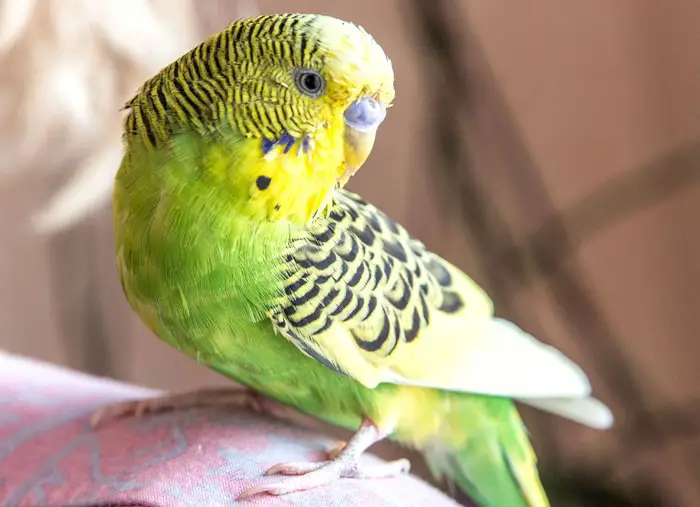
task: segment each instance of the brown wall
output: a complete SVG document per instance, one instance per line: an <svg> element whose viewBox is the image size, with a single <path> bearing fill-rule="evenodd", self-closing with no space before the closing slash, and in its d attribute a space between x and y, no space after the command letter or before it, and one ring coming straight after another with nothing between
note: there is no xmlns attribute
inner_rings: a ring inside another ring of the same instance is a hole
<svg viewBox="0 0 700 507"><path fill-rule="evenodd" d="M458 162L464 173L449 187L431 143L438 128L431 120L440 98L461 92L459 82L441 80L419 39L420 21L411 15L413 2L398 0L338 2L261 0L262 12L285 10L318 11L353 20L372 32L393 59L397 78L397 101L380 132L374 155L350 185L404 224L432 248L468 271L495 293L499 310L580 361L591 375L596 391L616 409L620 428L604 435L527 412L541 448L554 451L553 442L564 442L565 456L600 462L604 456L616 461L616 477L652 477L669 497L683 497L687 506L700 505L700 439L696 433L673 439L665 436L669 421L649 422L650 432L637 439L651 448L647 453L628 455L630 438L645 429L636 414L638 406L666 412L699 397L700 328L696 316L700 303L700 188L695 177L700 171L700 2L638 0L570 2L524 0L520 2L430 2L433 15L443 3L453 6L453 22L445 31L458 38L460 68L466 73L465 106L456 126L464 153ZM131 314L123 300L114 271L109 212L105 210L70 231L49 239L33 236L23 220L44 201L61 178L36 172L6 180L0 191L0 348L171 390L223 382L220 378L161 344ZM202 19L206 33L226 25L233 2L209 2ZM472 209L480 195L486 200L485 234L464 222L460 211ZM451 195L459 179L475 175L483 187L474 194ZM685 418L688 425L698 424L700 411ZM625 369L630 369L636 388L627 386ZM528 276L520 277L511 267L519 263ZM514 240L502 242L504 223Z"/></svg>

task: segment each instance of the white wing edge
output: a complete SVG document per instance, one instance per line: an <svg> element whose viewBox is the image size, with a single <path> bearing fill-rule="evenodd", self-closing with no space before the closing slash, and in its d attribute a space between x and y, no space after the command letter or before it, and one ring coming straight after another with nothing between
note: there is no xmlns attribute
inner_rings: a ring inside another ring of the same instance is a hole
<svg viewBox="0 0 700 507"><path fill-rule="evenodd" d="M464 370L444 382L437 382L418 379L409 379L393 371L387 371L381 381L395 384L512 398L520 402L593 428L606 429L613 424L613 416L609 408L597 399L590 397L591 387L588 378L581 368L554 347L544 344L509 321L494 317L489 323L491 329L470 350L469 356L464 358Z"/></svg>

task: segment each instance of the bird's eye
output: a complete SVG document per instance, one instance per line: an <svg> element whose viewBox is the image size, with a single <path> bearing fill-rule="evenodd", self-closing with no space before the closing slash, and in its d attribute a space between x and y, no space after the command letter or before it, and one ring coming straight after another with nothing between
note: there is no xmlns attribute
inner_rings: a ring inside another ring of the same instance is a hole
<svg viewBox="0 0 700 507"><path fill-rule="evenodd" d="M295 83L300 92L314 98L321 96L325 90L325 80L317 71L310 69L299 69L295 71L294 79L295 77Z"/></svg>

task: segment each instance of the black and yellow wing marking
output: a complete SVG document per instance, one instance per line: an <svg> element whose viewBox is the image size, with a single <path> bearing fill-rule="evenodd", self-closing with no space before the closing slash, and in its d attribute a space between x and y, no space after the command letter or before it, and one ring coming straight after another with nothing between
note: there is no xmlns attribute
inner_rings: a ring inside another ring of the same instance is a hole
<svg viewBox="0 0 700 507"><path fill-rule="evenodd" d="M490 299L471 279L458 269L431 252L399 225L373 206L348 191L337 191L329 216L315 221L295 243L286 257L284 295L276 310L271 315L275 328L303 352L338 372L353 377L369 388L387 382L508 396L551 396L588 392L589 387L584 375L556 350L542 344L510 323L494 318Z"/></svg>
<svg viewBox="0 0 700 507"><path fill-rule="evenodd" d="M287 258L291 268L284 290L289 301L283 310L284 319L293 332L305 336L313 336L326 331L335 323L343 323L360 349L383 356L390 355L401 342L410 342L416 339L420 330L429 324L432 311L439 311L451 314L464 308L464 301L455 291L450 274L440 259L428 252L422 243L410 237L403 228L355 195L343 192L337 199L327 221L317 224L310 233L310 238Z"/></svg>

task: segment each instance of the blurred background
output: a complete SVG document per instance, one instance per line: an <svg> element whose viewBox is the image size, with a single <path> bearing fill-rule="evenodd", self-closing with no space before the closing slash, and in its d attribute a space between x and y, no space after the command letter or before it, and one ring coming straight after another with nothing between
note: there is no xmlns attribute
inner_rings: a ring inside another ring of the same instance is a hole
<svg viewBox="0 0 700 507"><path fill-rule="evenodd" d="M603 433L524 409L554 506L700 506L700 254L700 3L695 0L591 0L587 2L443 0L361 0L329 2L320 0L0 0L0 349L139 384L172 390L226 384L225 380L162 344L133 316L122 295L114 265L110 206L111 181L120 157L121 106L145 78L207 36L241 15L290 11L327 13L362 25L381 43L394 62L398 100L380 131L373 156L349 185L403 224L432 249L468 272L493 295L497 311L578 361L590 375L596 393L614 409L616 428Z"/></svg>

